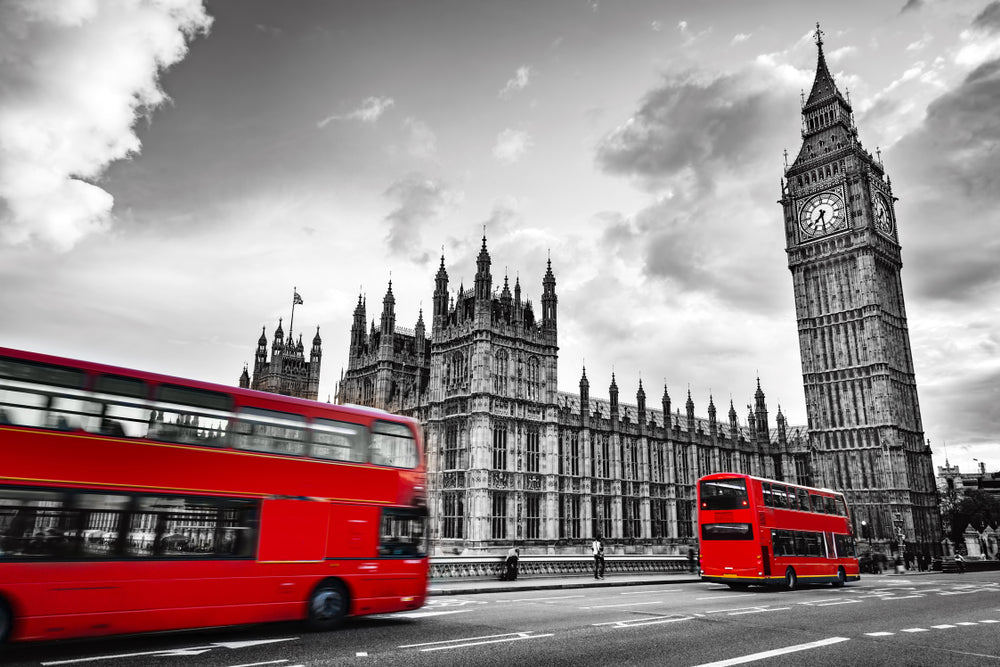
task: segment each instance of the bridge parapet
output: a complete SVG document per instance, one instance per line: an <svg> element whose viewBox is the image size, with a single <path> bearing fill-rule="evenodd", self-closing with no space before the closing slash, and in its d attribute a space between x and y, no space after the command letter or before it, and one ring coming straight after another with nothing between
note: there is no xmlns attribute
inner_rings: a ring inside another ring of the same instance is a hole
<svg viewBox="0 0 1000 667"><path fill-rule="evenodd" d="M505 557L500 556L470 557L466 556L444 556L430 558L431 579L453 578L474 579L499 578L503 570ZM519 558L519 576L546 577L592 574L594 565L593 556L525 555ZM662 573L689 571L690 564L685 556L630 555L612 555L605 557L605 571L610 574Z"/></svg>

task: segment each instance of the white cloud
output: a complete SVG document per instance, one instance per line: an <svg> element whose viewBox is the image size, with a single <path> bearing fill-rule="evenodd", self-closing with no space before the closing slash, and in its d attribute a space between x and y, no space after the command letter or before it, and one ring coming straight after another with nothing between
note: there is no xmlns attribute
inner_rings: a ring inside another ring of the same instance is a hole
<svg viewBox="0 0 1000 667"><path fill-rule="evenodd" d="M731 39L731 44L735 45L747 41L751 36L751 34L743 33L738 33Z"/></svg>
<svg viewBox="0 0 1000 667"><path fill-rule="evenodd" d="M530 82L532 71L530 66L521 66L516 71L514 77L508 80L503 89L499 92L498 97L502 99L509 99L515 93L527 87Z"/></svg>
<svg viewBox="0 0 1000 667"><path fill-rule="evenodd" d="M66 250L85 236L110 226L113 196L91 182L100 177L110 163L137 153L142 148L132 126L139 115L148 113L167 99L157 80L161 72L186 57L188 41L209 28L212 22L199 1L139 2L132 0L84 1L51 3L29 0L0 4L0 90L5 91L0 106L0 226L0 238L16 244L35 239Z"/></svg>
<svg viewBox="0 0 1000 667"><path fill-rule="evenodd" d="M404 127L408 134L407 141L407 151L415 157L424 158L431 158L436 154L437 142L436 135L427 124L413 117L407 117L404 121Z"/></svg>
<svg viewBox="0 0 1000 667"><path fill-rule="evenodd" d="M368 123L374 123L390 108L395 104L394 99L389 97L376 97L372 96L365 99L361 104L361 106L345 114L337 114L328 116L317 123L317 127L321 129L331 122L337 120L358 120Z"/></svg>
<svg viewBox="0 0 1000 667"><path fill-rule="evenodd" d="M523 131L509 129L505 129L498 136L492 152L495 158L499 161L506 164L512 164L518 161L532 146L533 142L529 134Z"/></svg>

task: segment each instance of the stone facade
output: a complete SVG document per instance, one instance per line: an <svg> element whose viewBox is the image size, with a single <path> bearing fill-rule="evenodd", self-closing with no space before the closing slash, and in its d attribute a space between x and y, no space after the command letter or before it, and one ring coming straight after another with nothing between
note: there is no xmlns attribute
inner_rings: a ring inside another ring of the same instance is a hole
<svg viewBox="0 0 1000 667"><path fill-rule="evenodd" d="M792 274L808 422L809 448L813 453L818 483L844 492L858 524L863 519L872 527L874 541L885 546L902 538L926 553L938 553L942 536L930 447L924 440L900 275L902 263L892 186L881 161L862 147L849 101L840 93L827 67L822 47L822 33L817 27L818 60L814 84L802 108L802 146L792 165L785 170L781 192L789 267Z"/></svg>
<svg viewBox="0 0 1000 667"><path fill-rule="evenodd" d="M264 328L257 344L252 379L245 365L239 381L240 387L269 392L317 401L319 386L320 368L322 355L321 340L318 327L312 342L309 359L305 360L302 336L295 340L290 329L286 339L280 319L272 343L270 361L268 357L267 340Z"/></svg>
<svg viewBox="0 0 1000 667"><path fill-rule="evenodd" d="M435 280L431 336L426 336L422 311L413 331L395 327L395 302L390 284L385 296L379 326L366 329L366 303L360 296L352 328L348 368L339 385L338 402L367 405L414 416L423 422L428 455L431 532L434 554L500 553L516 542L524 553L580 553L597 534L619 553L681 553L696 540L695 481L702 475L722 470L735 470L807 484L813 481L805 429L788 426L779 409L775 429L770 427L765 397L758 380L754 405L742 427L731 401L727 423L719 423L712 397L708 401L708 418L698 417L689 392L682 412L671 412L671 399L665 387L659 408L649 407L640 381L634 405L621 403L613 373L607 400L591 398L585 369L577 393L560 392L557 387L558 344L556 280L549 260L543 275L540 318L529 300L523 300L519 279L512 290L506 277L499 292L494 292L490 257L484 237L473 288L450 292L443 256Z"/></svg>

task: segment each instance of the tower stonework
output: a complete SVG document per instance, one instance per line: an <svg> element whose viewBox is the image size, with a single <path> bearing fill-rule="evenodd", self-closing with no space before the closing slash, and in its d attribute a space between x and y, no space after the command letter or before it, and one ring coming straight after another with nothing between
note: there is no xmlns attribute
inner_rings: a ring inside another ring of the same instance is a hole
<svg viewBox="0 0 1000 667"><path fill-rule="evenodd" d="M881 161L862 147L849 100L838 90L824 58L822 32L816 27L818 55L814 84L802 108L802 145L793 163L786 168L781 188L788 263L792 276L812 463L813 483L843 491L851 506L855 526L867 520L873 539L885 548L904 539L910 547L929 553L939 552L941 533L930 448L924 440L900 274L902 262L892 187Z"/></svg>
<svg viewBox="0 0 1000 667"><path fill-rule="evenodd" d="M245 366L238 385L247 388L312 400L318 399L320 371L322 355L322 342L318 327L312 343L308 360L306 358L301 333L296 342L290 330L286 338L280 319L274 334L270 360L268 356L266 332L263 328L256 349L252 377Z"/></svg>

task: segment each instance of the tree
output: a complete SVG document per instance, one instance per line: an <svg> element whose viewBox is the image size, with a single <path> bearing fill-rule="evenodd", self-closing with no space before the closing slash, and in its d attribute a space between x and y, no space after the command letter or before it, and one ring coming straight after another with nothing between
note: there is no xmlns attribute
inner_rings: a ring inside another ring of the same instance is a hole
<svg viewBox="0 0 1000 667"><path fill-rule="evenodd" d="M994 496L984 491L974 490L966 493L961 499L944 513L950 524L949 538L956 544L963 544L963 534L967 526L971 525L978 531L984 530L987 525L997 527L1000 523L1000 501Z"/></svg>

